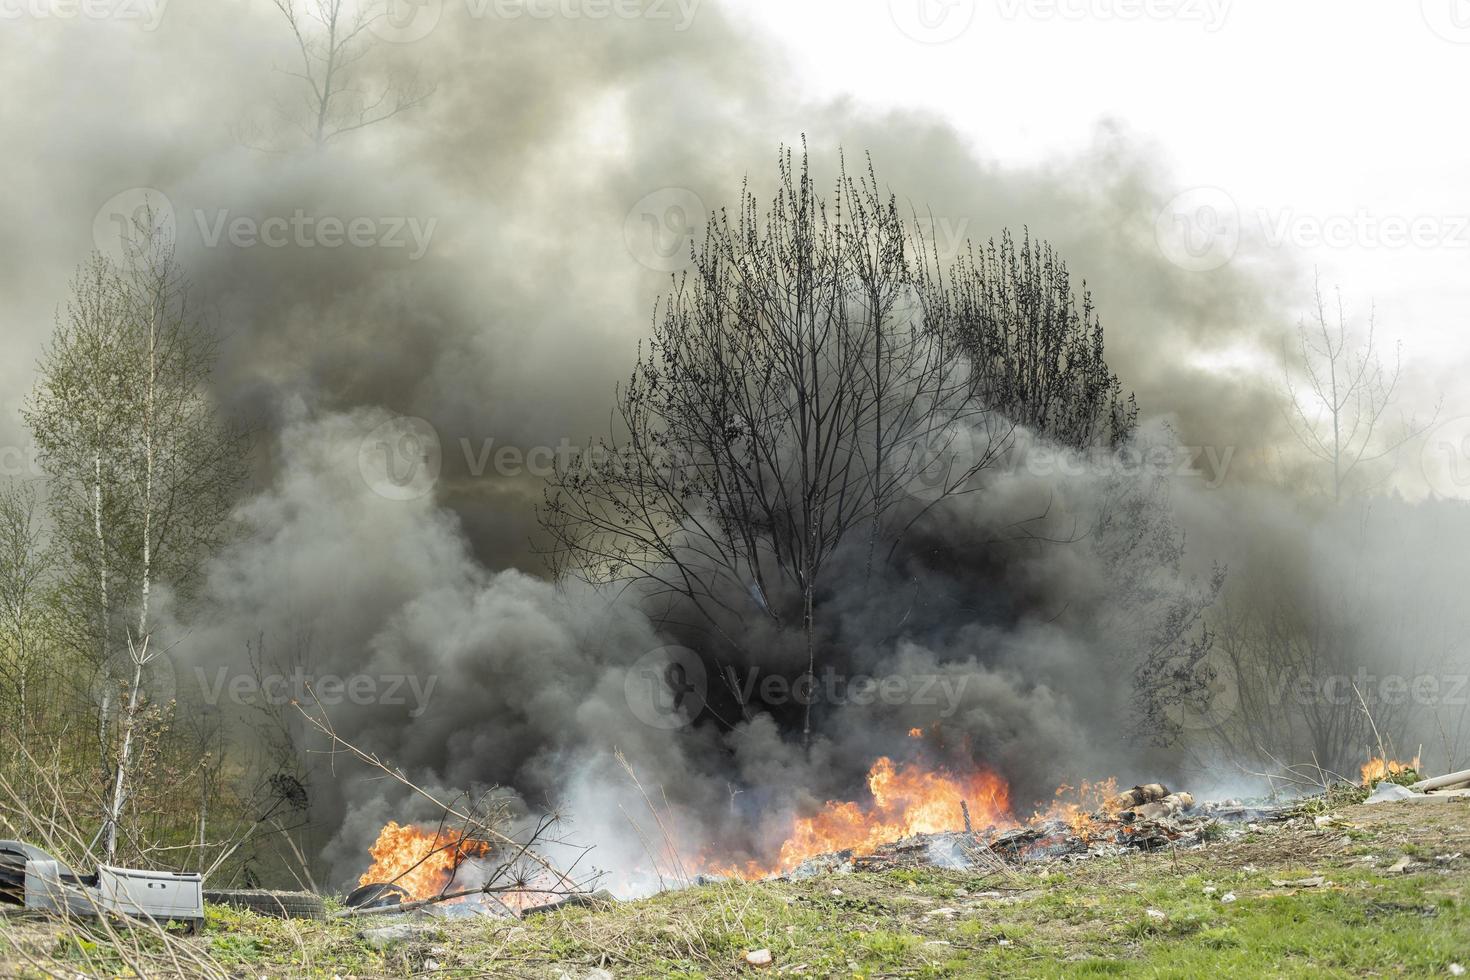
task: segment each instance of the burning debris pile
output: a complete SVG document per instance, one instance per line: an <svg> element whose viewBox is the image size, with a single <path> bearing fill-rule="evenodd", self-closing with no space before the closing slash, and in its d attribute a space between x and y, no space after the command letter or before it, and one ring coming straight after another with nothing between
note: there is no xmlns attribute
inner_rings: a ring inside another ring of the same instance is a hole
<svg viewBox="0 0 1470 980"><path fill-rule="evenodd" d="M358 879L359 887L348 895L345 903L350 909L391 911L444 905L445 914L478 914L516 919L526 912L555 906L577 897L592 894L591 880L578 881L555 867L538 849L555 841L547 835L549 820L520 840L499 833L494 840L470 830L445 826L429 828L389 821L369 850L374 862Z"/></svg>
<svg viewBox="0 0 1470 980"><path fill-rule="evenodd" d="M1021 824L1007 818L976 828L968 800L958 800L949 816L951 827L915 832L869 846L850 847L809 856L774 877L804 878L826 873L881 871L906 867L980 868L1054 860L1074 861L1123 853L1130 849L1150 851L1172 846L1194 846L1205 842L1218 822L1254 822L1284 819L1288 808L1263 809L1232 801L1199 804L1188 792L1174 792L1155 782L1102 798L1093 810L1074 803L1061 803ZM1083 788L1096 800L1100 789L1114 789L1111 781Z"/></svg>

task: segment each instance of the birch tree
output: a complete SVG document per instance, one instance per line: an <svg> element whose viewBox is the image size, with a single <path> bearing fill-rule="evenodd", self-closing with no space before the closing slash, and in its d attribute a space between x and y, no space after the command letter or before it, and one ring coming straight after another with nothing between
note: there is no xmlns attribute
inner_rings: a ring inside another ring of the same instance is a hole
<svg viewBox="0 0 1470 980"><path fill-rule="evenodd" d="M100 726L103 757L109 788L104 824L106 857L114 854L140 716L150 707L147 680L163 652L155 635L154 591L162 583L187 602L201 560L221 543L229 507L243 475L245 436L218 417L206 388L217 351L214 339L190 303L188 286L174 257L173 243L142 221L143 238L122 270L95 256L82 270L71 302L41 363L41 379L25 412L55 492L54 520L65 543L68 612L89 625L79 640L96 654L103 677L115 674L120 688L115 731L109 733L111 689L104 682Z"/></svg>
<svg viewBox="0 0 1470 980"><path fill-rule="evenodd" d="M119 272L102 256L93 254L78 272L41 364L42 377L22 413L38 445L48 477L50 501L62 560L61 594L67 614L62 625L67 641L101 665L109 663L116 633L119 584L126 563L119 539L123 504L120 482L124 458L129 377L124 352L127 325Z"/></svg>

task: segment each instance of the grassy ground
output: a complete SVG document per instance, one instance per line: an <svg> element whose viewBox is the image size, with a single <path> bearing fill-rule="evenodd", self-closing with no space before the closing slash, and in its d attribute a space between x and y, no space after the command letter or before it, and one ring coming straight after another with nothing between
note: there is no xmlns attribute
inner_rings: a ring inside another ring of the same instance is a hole
<svg viewBox="0 0 1470 980"><path fill-rule="evenodd" d="M427 931L380 949L357 936L361 923L286 922L214 907L204 936L179 940L230 975L245 977L723 977L759 975L909 977L990 976L1258 977L1267 976L1451 976L1451 965L1470 962L1470 802L1344 807L1322 828L1308 815L1293 826L1220 839L1200 849L1042 866L1008 875L929 870L824 877L809 881L705 886L603 909L577 908L510 922L452 921L431 923ZM0 919L0 975L40 975L31 964L36 957L53 957L84 976L127 974L129 956L49 922ZM747 952L769 949L771 966L750 966Z"/></svg>

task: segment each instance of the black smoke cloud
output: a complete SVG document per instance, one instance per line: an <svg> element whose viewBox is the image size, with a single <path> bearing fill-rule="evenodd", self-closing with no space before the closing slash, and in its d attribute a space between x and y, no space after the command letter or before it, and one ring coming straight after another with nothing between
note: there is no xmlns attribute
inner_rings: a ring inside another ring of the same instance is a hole
<svg viewBox="0 0 1470 980"><path fill-rule="evenodd" d="M0 72L9 91L0 122L14 144L35 148L0 190L14 219L3 233L8 408L18 405L71 267L92 247L95 210L132 187L159 190L176 214L180 255L219 326L223 348L214 390L222 407L257 430L257 478L240 510L241 539L210 566L204 605L180 625L182 668L245 670L245 642L264 633L268 652L290 646L317 674L408 674L435 681L430 709L412 718L399 706L345 704L333 712L339 730L436 787L506 784L532 807L563 802L600 842L625 840L613 801L638 809L611 755L619 748L688 815L693 837L726 834L755 849L794 806L854 792L857 778L896 730L933 721L932 710L831 708L809 754L764 718L661 732L629 714L626 672L663 641L634 610L545 580L531 546L536 477L475 465L485 448L578 445L605 427L612 386L626 374L668 272L629 239L629 212L647 195L690 194L710 210L734 202L743 176L768 185L778 144L808 137L824 176L835 176L837 148L871 153L882 180L950 236L985 239L1009 225L1049 239L1094 291L1108 330L1110 361L1152 419L1168 418L1188 445L1235 445L1244 431L1264 445L1279 423L1278 401L1265 383L1200 367L1197 357L1239 345L1273 347L1282 325L1282 282L1232 266L1204 276L1171 266L1153 242L1154 214L1173 191L1152 147L1104 124L1081 153L1034 168L1000 167L937 118L797 100L783 51L704 4L687 32L661 21L477 20L455 4L426 39L374 49L381 72L412 66L437 87L425 106L313 153L270 126L272 102L293 100L290 37L270 5L175 0L153 34L115 23L26 23L7 35ZM1100 596L1105 572L1083 553L1048 552L1009 561L1003 570L1026 581L1026 602L993 574L922 582L927 602L949 604L942 630L853 646L853 668L970 678L951 717L975 753L1039 793L1061 773L1037 771L1034 758L1063 759L1076 775L1100 775L1126 757L1153 765L1116 724L1127 686L1097 684L1098 641L1059 595ZM433 226L427 248L247 246L209 239L218 222L298 214ZM431 494L403 501L382 496L361 473L362 442L394 414L427 419L440 443L445 467ZM350 873L373 829L402 805L379 782L338 772L313 787L337 873ZM1038 487L1020 478L982 514L952 513L947 535L976 538L1024 511ZM896 598L850 620L853 638L909 600Z"/></svg>
<svg viewBox="0 0 1470 980"><path fill-rule="evenodd" d="M725 855L767 858L797 812L857 793L872 759L888 753L965 768L981 763L1007 776L1020 802L1044 801L1059 781L1101 776L1124 762L1155 777L1177 773L1168 756L1141 747L1118 721L1129 712L1128 651L1095 632L1119 597L1109 584L1117 572L1105 547L1020 544L1005 557L984 545L998 529L1033 516L1037 500L1052 494L1062 515L1044 526L1048 534L1089 525L1106 487L1146 493L1149 478L1083 471L1061 485L1021 464L997 475L984 505L951 509L925 532L984 559L938 572L917 558L860 610L857 583L836 582L831 647L842 653L820 667L816 707L818 739L806 750L779 719L794 703L788 687L766 695L760 684L793 677L777 649L729 666L758 692L745 716L717 710L719 677L711 676L689 711L650 717L635 685L667 642L631 604L569 583L555 584L518 570L491 571L474 557L459 519L430 495L385 494L364 449L393 417L381 409L318 413L297 402L283 412L272 484L240 508L240 538L210 564L201 605L176 627L190 651L180 671L182 703L196 704L229 688L219 678L301 671L321 688L325 678L366 679L367 694L323 700L335 730L444 795L507 786L527 813L561 808L579 840L597 845L597 865L619 872L648 867L628 820L650 822L647 806L615 759L620 751L669 813L676 837L690 855L716 845ZM368 769L324 766L304 754L323 853L340 881L361 871L366 846L385 821L421 816L412 795ZM860 678L904 685L895 693L861 693ZM1187 572L1159 573L1166 588L1187 587ZM904 737L911 726L931 730L924 743ZM752 633L746 647L783 639ZM264 636L248 666L245 643Z"/></svg>

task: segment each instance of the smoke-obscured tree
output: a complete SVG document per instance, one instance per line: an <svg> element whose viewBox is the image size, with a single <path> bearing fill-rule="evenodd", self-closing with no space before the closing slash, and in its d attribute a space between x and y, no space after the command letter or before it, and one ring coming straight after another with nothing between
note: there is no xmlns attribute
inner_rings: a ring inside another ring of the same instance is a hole
<svg viewBox="0 0 1470 980"><path fill-rule="evenodd" d="M631 583L664 622L712 633L738 649L745 619L756 618L778 633L800 632L807 675L818 666L820 606L832 576L859 568L866 579L898 556L907 531L943 501L981 490L983 473L1005 454L1018 420L1075 446L1119 440L1131 429L1133 413L1101 359L1101 330L1087 305L1078 312L1064 270L1047 249L1025 247L1021 261L1009 239L944 271L872 173L840 177L830 203L818 195L804 154L799 169L784 151L777 194L765 209L747 189L736 215L716 215L689 274L675 282L628 382L618 390L612 434L556 472L540 513L554 570L600 583ZM810 704L801 724L810 737Z"/></svg>
<svg viewBox="0 0 1470 980"><path fill-rule="evenodd" d="M1220 679L1209 661L1216 639L1205 620L1225 586L1226 569L1217 563L1203 581L1185 573L1186 538L1169 504L1169 481L1161 474L1145 474L1141 479L1119 474L1104 479L1094 502L1095 509L1086 539L1106 570L1105 601L1097 604L1096 633L1120 667L1132 671L1132 715L1128 730L1159 745L1173 744L1187 733L1186 719L1209 708L1214 694L1212 684Z"/></svg>
<svg viewBox="0 0 1470 980"><path fill-rule="evenodd" d="M1300 379L1288 368L1284 380L1289 400L1286 418L1299 442L1311 456L1330 466L1330 489L1334 501L1340 501L1350 477L1361 465L1385 458L1422 433L1433 423L1417 424L1411 416L1394 432L1385 431L1400 377L1400 350L1395 346L1392 365L1385 367L1378 354L1375 311L1370 309L1363 337L1354 336L1339 288L1335 293L1335 310L1330 314L1319 280L1314 289L1314 308L1310 318L1299 322L1296 352L1288 358Z"/></svg>
<svg viewBox="0 0 1470 980"><path fill-rule="evenodd" d="M148 215L122 269L95 255L83 268L40 365L41 376L24 413L40 452L52 493L53 520L62 550L62 600L75 644L94 655L104 692L101 714L103 760L108 772L106 854L113 855L139 719L148 707L147 675L163 651L154 635L153 598L157 585L165 584L182 600L187 600L201 561L221 543L226 516L244 472L245 437L218 416L206 389L216 350L214 338L189 301L188 287L174 258L173 243L158 231ZM108 735L111 681L121 682L116 733Z"/></svg>
<svg viewBox="0 0 1470 980"><path fill-rule="evenodd" d="M372 29L394 16L392 0L272 0L289 25L299 56L299 68L283 72L299 81L301 87L293 100L280 106L283 117L318 148L343 135L371 126L422 105L434 89L411 72L390 70L372 60L376 39Z"/></svg>
<svg viewBox="0 0 1470 980"><path fill-rule="evenodd" d="M1470 533L1470 515L1459 501L1407 501L1386 496L1348 499L1341 504L1299 504L1288 526L1275 533L1247 537L1242 563L1247 573L1237 576L1211 620L1218 638L1213 660L1232 676L1229 706L1205 727L1206 738L1228 757L1275 770L1285 763L1315 766L1349 777L1382 747L1410 759L1423 747L1437 769L1453 769L1464 756L1467 712L1455 679L1463 676L1470 625L1455 570L1460 556L1437 545Z"/></svg>

